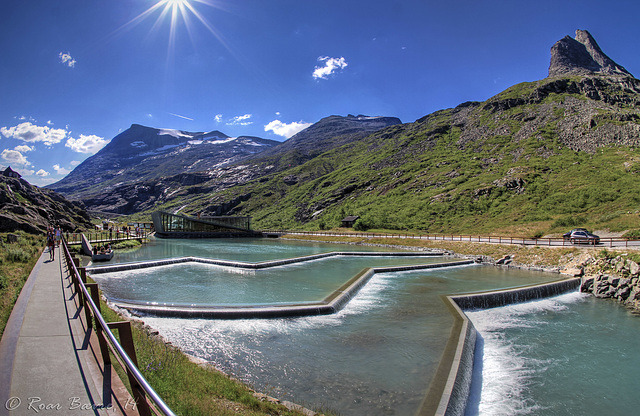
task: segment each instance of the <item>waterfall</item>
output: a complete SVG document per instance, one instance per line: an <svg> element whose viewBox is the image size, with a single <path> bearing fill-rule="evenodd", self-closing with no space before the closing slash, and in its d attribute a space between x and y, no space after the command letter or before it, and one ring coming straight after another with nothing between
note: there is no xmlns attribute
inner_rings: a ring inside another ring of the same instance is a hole
<svg viewBox="0 0 640 416"><path fill-rule="evenodd" d="M576 290L579 288L581 281L578 277L555 282L512 289L456 296L451 297L462 310L477 309L484 309L502 306L515 303L520 303L532 300L554 296Z"/></svg>

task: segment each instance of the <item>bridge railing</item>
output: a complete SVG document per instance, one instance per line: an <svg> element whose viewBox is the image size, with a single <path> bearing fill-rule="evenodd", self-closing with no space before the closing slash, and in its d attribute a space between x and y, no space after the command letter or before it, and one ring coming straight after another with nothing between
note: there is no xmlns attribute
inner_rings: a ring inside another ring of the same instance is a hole
<svg viewBox="0 0 640 416"><path fill-rule="evenodd" d="M601 237L598 244L586 243L572 243L570 240L562 238L537 238L482 235L429 234L364 232L360 231L349 232L337 231L303 231L281 230L261 230L262 233L269 234L290 234L295 235L351 237L362 238L382 238L413 239L443 241L484 243L501 244L510 244L534 246L574 247L588 245L598 247L635 247L640 248L640 239L617 237L609 237L605 238Z"/></svg>
<svg viewBox="0 0 640 416"><path fill-rule="evenodd" d="M93 242L100 241L111 241L147 239L152 232L147 229L137 233L134 231L129 232L117 231L103 231L99 230L80 233L65 233L64 236L65 240L70 244L79 244L81 241L81 235L85 234L89 241Z"/></svg>
<svg viewBox="0 0 640 416"><path fill-rule="evenodd" d="M138 413L142 416L159 415L174 416L174 413L151 386L139 370L129 321L111 323L107 323L102 316L101 312L99 291L97 284L86 283L86 273L84 268L78 268L79 261L70 254L66 240L63 237L61 245L72 281L81 306L84 307L88 330L92 329L95 321L95 329L99 344L101 356L105 366L111 364L110 351L119 363L127 373L132 394L135 401ZM119 343L111 329L117 329L121 338Z"/></svg>

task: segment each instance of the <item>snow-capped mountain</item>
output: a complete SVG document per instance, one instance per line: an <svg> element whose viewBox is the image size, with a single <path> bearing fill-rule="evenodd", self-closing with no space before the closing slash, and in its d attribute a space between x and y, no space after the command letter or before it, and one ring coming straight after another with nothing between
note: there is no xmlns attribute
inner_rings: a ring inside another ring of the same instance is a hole
<svg viewBox="0 0 640 416"><path fill-rule="evenodd" d="M202 172L234 163L278 144L279 142L261 138L244 136L233 138L219 131L203 132L188 132L179 130L154 128L133 124L130 128L113 138L110 143L93 156L87 159L62 180L47 187L76 199L82 199L90 195L96 196L116 186L185 173Z"/></svg>

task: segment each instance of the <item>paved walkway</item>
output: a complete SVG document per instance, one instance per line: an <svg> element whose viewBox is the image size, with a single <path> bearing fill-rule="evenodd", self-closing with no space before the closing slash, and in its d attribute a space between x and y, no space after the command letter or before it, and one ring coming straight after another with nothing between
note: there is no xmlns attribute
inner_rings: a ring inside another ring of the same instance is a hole
<svg viewBox="0 0 640 416"><path fill-rule="evenodd" d="M15 305L0 343L0 415L31 415L36 414L59 415L100 415L137 414L133 401L120 380L110 366L104 367L94 331L87 330L84 314L73 291L66 264L61 257L60 249L55 249L55 260L50 261L48 249L41 256L28 279Z"/></svg>

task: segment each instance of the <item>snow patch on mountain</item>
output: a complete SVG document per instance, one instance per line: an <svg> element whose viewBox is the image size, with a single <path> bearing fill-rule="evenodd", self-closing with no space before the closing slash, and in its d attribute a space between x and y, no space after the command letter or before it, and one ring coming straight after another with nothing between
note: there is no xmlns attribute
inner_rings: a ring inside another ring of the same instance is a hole
<svg viewBox="0 0 640 416"><path fill-rule="evenodd" d="M179 130L171 129L160 129L159 128L158 133L159 136L164 135L168 135L172 136L176 138L186 137L187 138L191 138L194 136L185 133Z"/></svg>

